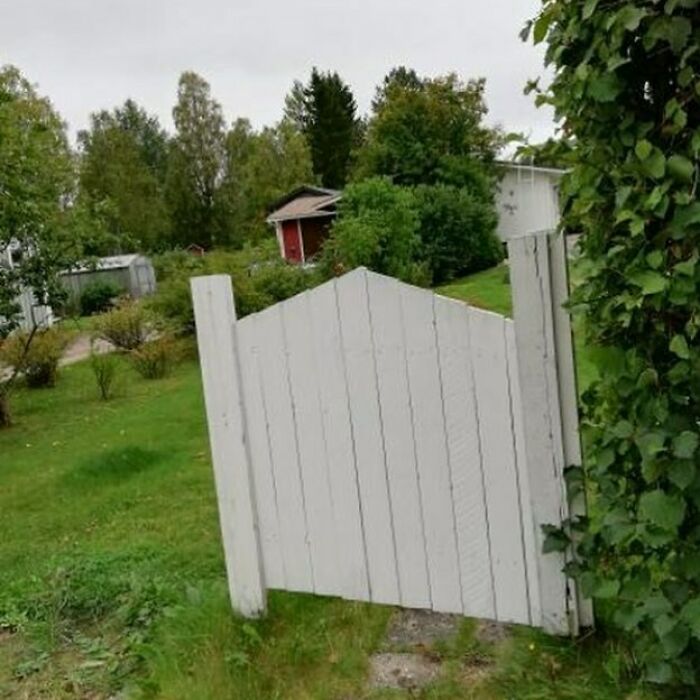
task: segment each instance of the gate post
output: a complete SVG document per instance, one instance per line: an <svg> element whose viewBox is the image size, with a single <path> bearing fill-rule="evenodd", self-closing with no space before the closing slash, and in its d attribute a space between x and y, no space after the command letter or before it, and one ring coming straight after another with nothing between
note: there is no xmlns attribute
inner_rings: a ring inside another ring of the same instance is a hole
<svg viewBox="0 0 700 700"><path fill-rule="evenodd" d="M569 315L563 307L568 297L565 241L562 234L543 232L512 239L508 242L519 377L521 390L528 476L532 503L543 629L556 634L577 634L580 628L594 625L591 602L580 599L575 582L567 577L562 571L572 552L543 554L544 535L541 526L552 525L559 526L573 515L585 513L585 499L569 504L563 470L569 466L581 466L582 461L578 425L578 406L573 348Z"/></svg>
<svg viewBox="0 0 700 700"><path fill-rule="evenodd" d="M239 360L237 355L236 318L231 281L229 275L216 275L191 279L198 344L211 449L230 596L234 610L245 617L255 617L265 612L266 596L257 526L251 466L246 429Z"/></svg>

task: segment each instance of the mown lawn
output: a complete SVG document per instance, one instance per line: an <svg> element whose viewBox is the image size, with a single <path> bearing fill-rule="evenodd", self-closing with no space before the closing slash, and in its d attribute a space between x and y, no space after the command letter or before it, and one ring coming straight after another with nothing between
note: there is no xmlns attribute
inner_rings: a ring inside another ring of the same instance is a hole
<svg viewBox="0 0 700 700"><path fill-rule="evenodd" d="M123 361L121 394L109 403L99 402L88 362L64 369L56 389L18 392L14 402L17 426L0 434L0 698L157 698L177 700L358 700L388 698L503 700L610 700L651 698L626 680L627 654L613 641L594 636L582 641L554 640L521 628L498 645L475 641L473 622L466 620L457 641L424 651L446 661L441 679L420 694L372 691L365 686L369 656L381 643L391 609L297 594L271 593L267 619L253 623L233 618L228 603L197 363L191 361L180 366L171 378L154 382L142 381ZM505 311L509 287L502 267L449 287L450 294Z"/></svg>

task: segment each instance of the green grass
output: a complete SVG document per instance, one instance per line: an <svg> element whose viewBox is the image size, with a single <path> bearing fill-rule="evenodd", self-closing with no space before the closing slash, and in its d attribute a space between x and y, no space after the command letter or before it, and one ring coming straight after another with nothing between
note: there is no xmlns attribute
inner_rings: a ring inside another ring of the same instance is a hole
<svg viewBox="0 0 700 700"><path fill-rule="evenodd" d="M512 316L512 304L509 280L509 273L507 265L503 264L498 266L469 276L440 287L435 290L440 294L464 301L474 306L499 313L508 316Z"/></svg>
<svg viewBox="0 0 700 700"><path fill-rule="evenodd" d="M367 700L421 698L425 700L535 700L648 698L625 680L626 656L613 641L596 637L583 641L555 640L522 628L499 645L476 642L473 622L466 620L457 640L424 651L445 661L442 677L422 693L371 691L365 686L369 655L380 645L391 611L385 607L286 593L270 593L268 617L260 621L243 621L230 614L198 370L194 361L183 364L167 380L143 381L122 360L120 396L109 402L99 402L88 362L64 369L56 389L18 392L13 402L17 425L0 434L0 698L110 698L159 698L171 700ZM482 305L504 311L509 292L503 267L451 287L463 299L475 294Z"/></svg>

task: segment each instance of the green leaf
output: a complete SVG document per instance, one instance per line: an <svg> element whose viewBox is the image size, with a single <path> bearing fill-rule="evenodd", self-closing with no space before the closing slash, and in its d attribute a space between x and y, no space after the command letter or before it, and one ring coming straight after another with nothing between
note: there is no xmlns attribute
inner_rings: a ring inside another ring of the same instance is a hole
<svg viewBox="0 0 700 700"><path fill-rule="evenodd" d="M666 159L663 153L659 148L653 147L649 156L644 160L643 167L646 174L653 178L658 179L662 178L664 176L666 169Z"/></svg>
<svg viewBox="0 0 700 700"><path fill-rule="evenodd" d="M645 677L648 682L663 685L670 683L673 678L673 671L671 666L668 662L660 661L649 664L646 668Z"/></svg>
<svg viewBox="0 0 700 700"><path fill-rule="evenodd" d="M696 266L697 260L696 256L693 257L686 261L679 263L674 266L674 270L680 275L689 276L689 277L694 275Z"/></svg>
<svg viewBox="0 0 700 700"><path fill-rule="evenodd" d="M692 224L700 223L700 202L693 202L690 204L677 207L676 210L673 221L674 228L681 229Z"/></svg>
<svg viewBox="0 0 700 700"><path fill-rule="evenodd" d="M535 44L541 43L546 37L551 21L552 15L549 13L542 13L535 22L533 28L533 39Z"/></svg>
<svg viewBox="0 0 700 700"><path fill-rule="evenodd" d="M653 271L643 271L635 274L631 275L630 279L633 283L641 288L643 295L650 295L657 294L664 291L668 284L668 279L661 273Z"/></svg>
<svg viewBox="0 0 700 700"><path fill-rule="evenodd" d="M668 476L672 483L682 490L686 489L694 482L697 471L694 463L690 460L685 460L681 461L674 461L671 465L668 471Z"/></svg>
<svg viewBox="0 0 700 700"><path fill-rule="evenodd" d="M605 103L614 101L618 95L621 89L620 82L615 73L607 72L592 80L589 86L589 92L592 98L598 102Z"/></svg>
<svg viewBox="0 0 700 700"><path fill-rule="evenodd" d="M598 4L599 0L586 0L583 7L582 18L585 20L589 19L593 14Z"/></svg>
<svg viewBox="0 0 700 700"><path fill-rule="evenodd" d="M620 585L619 581L611 579L605 579L599 581L595 587L593 594L593 597L600 599L610 599L616 597L620 589Z"/></svg>
<svg viewBox="0 0 700 700"><path fill-rule="evenodd" d="M690 627L692 633L696 638L700 639L700 598L696 598L686 603L681 612L681 617Z"/></svg>
<svg viewBox="0 0 700 700"><path fill-rule="evenodd" d="M685 336L677 333L670 342L669 348L674 354L682 359L690 359L690 350Z"/></svg>
<svg viewBox="0 0 700 700"><path fill-rule="evenodd" d="M648 140L644 139L639 141L638 141L635 147L635 152L638 158L642 161L646 160L651 154L653 146Z"/></svg>
<svg viewBox="0 0 700 700"><path fill-rule="evenodd" d="M661 267L664 259L663 253L659 250L655 250L647 255L646 258L647 262L652 269L656 270Z"/></svg>
<svg viewBox="0 0 700 700"><path fill-rule="evenodd" d="M622 420L617 423L613 429L614 434L619 438L624 439L631 437L634 431L632 424L626 420Z"/></svg>
<svg viewBox="0 0 700 700"><path fill-rule="evenodd" d="M618 19L627 31L634 31L638 28L642 18L646 15L646 11L644 9L635 7L631 5L626 5L618 14Z"/></svg>
<svg viewBox="0 0 700 700"><path fill-rule="evenodd" d="M544 525L542 529L545 536L542 549L543 554L565 551L571 544L570 539L563 529L550 525Z"/></svg>
<svg viewBox="0 0 700 700"><path fill-rule="evenodd" d="M700 439L697 433L690 431L684 431L673 439L673 452L676 457L683 459L689 459L694 455L698 447Z"/></svg>
<svg viewBox="0 0 700 700"><path fill-rule="evenodd" d="M686 505L682 498L668 494L661 490L656 490L642 495L639 504L639 513L641 518L650 522L665 530L676 530L683 521L685 514Z"/></svg>
<svg viewBox="0 0 700 700"><path fill-rule="evenodd" d="M665 437L660 433L651 431L643 434L636 439L636 443L643 458L647 459L652 458L664 450Z"/></svg>
<svg viewBox="0 0 700 700"><path fill-rule="evenodd" d="M673 155L667 160L668 171L671 176L675 179L682 182L691 182L695 171L695 166L690 160L683 156L677 155Z"/></svg>

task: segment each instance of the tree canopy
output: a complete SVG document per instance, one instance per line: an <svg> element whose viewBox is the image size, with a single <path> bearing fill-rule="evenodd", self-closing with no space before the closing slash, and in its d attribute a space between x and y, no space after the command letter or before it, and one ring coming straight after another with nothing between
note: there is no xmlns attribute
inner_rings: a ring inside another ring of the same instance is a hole
<svg viewBox="0 0 700 700"><path fill-rule="evenodd" d="M113 252L120 252L134 247L144 250L159 249L166 245L170 230L168 215L165 204L164 185L168 151L168 138L155 117L150 116L132 100L127 100L123 106L110 111L103 110L91 116L90 129L79 132L78 139L81 153L80 164L80 180L81 192L92 207L101 207L110 233Z"/></svg>
<svg viewBox="0 0 700 700"><path fill-rule="evenodd" d="M193 72L184 72L179 80L177 103L173 110L176 133L171 142L166 187L167 200L171 212L174 243L183 246L194 243L210 249L217 241L216 216L215 207L217 190L223 177L226 155L226 129L221 105L212 98L209 84L200 76Z"/></svg>
<svg viewBox="0 0 700 700"><path fill-rule="evenodd" d="M75 162L69 147L64 124L47 99L38 95L34 87L12 65L0 69L0 255L12 249L14 266L0 265L0 337L17 328L20 317L18 298L24 288L32 289L37 304L59 306L66 296L59 278L60 272L76 264L85 254L87 245L94 242L100 230L98 225L76 201L76 177ZM0 383L0 427L9 421L8 397L13 381Z"/></svg>
<svg viewBox="0 0 700 700"><path fill-rule="evenodd" d="M351 155L360 135L360 124L358 120L356 103L350 87L334 72L323 73L314 67L307 87L296 82L286 101L285 113L289 121L301 128L309 144L314 173L324 187L333 188L342 188L347 181L351 162Z"/></svg>
<svg viewBox="0 0 700 700"><path fill-rule="evenodd" d="M478 162L481 170L493 160L504 139L499 130L486 127L483 123L487 110L484 98L485 80L479 79L462 83L455 74L437 78L418 78L414 72L401 67L389 74L378 91L373 104L373 113L368 124L365 142L359 152L356 179L377 175L390 177L395 183L406 185L433 184L444 180L444 170L454 173L455 162Z"/></svg>

